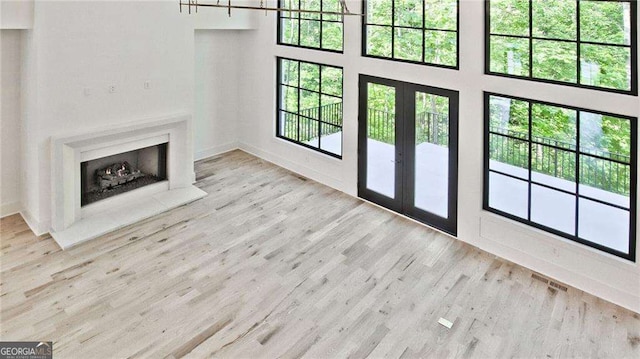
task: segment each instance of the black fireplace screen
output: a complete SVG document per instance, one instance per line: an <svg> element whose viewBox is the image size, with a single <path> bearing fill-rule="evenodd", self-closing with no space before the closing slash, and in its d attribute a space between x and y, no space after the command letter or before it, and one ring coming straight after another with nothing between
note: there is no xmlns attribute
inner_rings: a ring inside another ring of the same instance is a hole
<svg viewBox="0 0 640 359"><path fill-rule="evenodd" d="M143 148L115 155L87 161L81 163L81 206L87 205L117 195L152 184L163 181L167 179L167 154L168 142L157 145Z"/></svg>

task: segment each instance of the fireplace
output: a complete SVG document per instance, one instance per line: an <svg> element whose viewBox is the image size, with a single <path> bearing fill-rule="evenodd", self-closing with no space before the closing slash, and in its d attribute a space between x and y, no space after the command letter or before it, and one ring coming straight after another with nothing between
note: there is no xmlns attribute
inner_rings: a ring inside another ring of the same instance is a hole
<svg viewBox="0 0 640 359"><path fill-rule="evenodd" d="M113 155L81 162L80 170L81 192L81 206L87 205L149 185L167 180L167 151L168 143L160 144Z"/></svg>
<svg viewBox="0 0 640 359"><path fill-rule="evenodd" d="M52 199L51 206L51 235L61 248L66 249L87 240L96 238L125 226L186 204L206 196L205 192L194 186L192 132L190 115L177 114L158 118L129 122L124 124L51 138L52 161L51 172Z"/></svg>

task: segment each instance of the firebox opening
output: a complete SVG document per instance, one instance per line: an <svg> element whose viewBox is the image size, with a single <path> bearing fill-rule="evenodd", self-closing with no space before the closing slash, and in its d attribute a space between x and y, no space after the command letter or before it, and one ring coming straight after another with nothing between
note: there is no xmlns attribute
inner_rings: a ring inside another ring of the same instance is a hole
<svg viewBox="0 0 640 359"><path fill-rule="evenodd" d="M81 205L84 206L117 195L155 183L167 180L167 154L168 142L157 145L143 148L110 156L87 161L81 163Z"/></svg>

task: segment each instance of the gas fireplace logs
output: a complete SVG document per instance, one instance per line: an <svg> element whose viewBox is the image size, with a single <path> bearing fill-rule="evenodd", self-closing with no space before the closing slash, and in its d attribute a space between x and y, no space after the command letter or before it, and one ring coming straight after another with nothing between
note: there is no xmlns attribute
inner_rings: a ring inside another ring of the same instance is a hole
<svg viewBox="0 0 640 359"><path fill-rule="evenodd" d="M139 170L134 168L126 161L125 162L113 164L104 168L95 171L96 184L100 186L101 190L103 191L131 182L146 175Z"/></svg>

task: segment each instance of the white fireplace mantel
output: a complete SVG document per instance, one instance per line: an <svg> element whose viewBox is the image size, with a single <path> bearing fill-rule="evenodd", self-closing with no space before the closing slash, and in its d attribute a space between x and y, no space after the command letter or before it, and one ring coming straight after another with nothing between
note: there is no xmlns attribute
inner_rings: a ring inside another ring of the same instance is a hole
<svg viewBox="0 0 640 359"><path fill-rule="evenodd" d="M193 186L194 178L191 131L191 119L189 115L173 115L165 117L130 123L126 125L106 128L83 133L65 135L51 138L52 159L51 176L52 200L52 225L51 234L58 244L64 249L128 225L206 196L207 193ZM147 186L85 206L81 206L81 187L80 170L81 162L90 159L109 156L168 141L167 162L167 181Z"/></svg>

